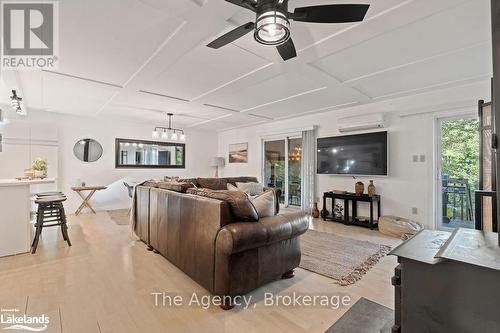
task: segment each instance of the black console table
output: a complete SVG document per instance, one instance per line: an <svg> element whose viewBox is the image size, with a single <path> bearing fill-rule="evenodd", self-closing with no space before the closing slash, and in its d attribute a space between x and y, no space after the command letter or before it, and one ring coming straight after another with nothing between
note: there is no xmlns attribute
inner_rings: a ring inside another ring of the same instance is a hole
<svg viewBox="0 0 500 333"><path fill-rule="evenodd" d="M378 219L380 218L381 206L381 199L379 195L369 196L365 194L359 196L354 193L347 193L325 192L323 198L323 209L327 208L327 199L331 198L331 214L323 214L323 221L329 220L346 224L347 225L356 225L366 227L373 229L378 227ZM370 216L365 218L357 216L358 202L368 202L370 206ZM344 216L340 218L335 217L334 213L335 201L337 200L343 200L344 204ZM377 207L377 220L374 220L374 207L375 203ZM350 206L352 206L352 217L349 216ZM352 205L349 205L351 201Z"/></svg>

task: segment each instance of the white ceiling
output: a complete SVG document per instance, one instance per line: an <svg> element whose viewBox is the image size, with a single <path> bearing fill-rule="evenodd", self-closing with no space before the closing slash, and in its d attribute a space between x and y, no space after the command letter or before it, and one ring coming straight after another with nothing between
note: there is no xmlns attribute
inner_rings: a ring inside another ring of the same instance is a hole
<svg viewBox="0 0 500 333"><path fill-rule="evenodd" d="M254 19L254 13L220 0L85 0L60 0L60 47L59 68L54 72L25 71L16 73L1 73L4 81L0 88L0 103L8 103L9 89L18 88L28 109L95 117L118 117L144 122L164 122L164 112L173 112L175 125L196 128L220 130L285 118L301 114L319 112L395 98L487 80L492 75L491 60L489 0L343 0L290 0L290 9L306 5L336 3L369 3L371 7L364 22L353 24L311 24L292 22L292 36L299 56L287 62L282 61L275 49L258 45L250 34L218 50L206 48L207 43L235 27Z"/></svg>

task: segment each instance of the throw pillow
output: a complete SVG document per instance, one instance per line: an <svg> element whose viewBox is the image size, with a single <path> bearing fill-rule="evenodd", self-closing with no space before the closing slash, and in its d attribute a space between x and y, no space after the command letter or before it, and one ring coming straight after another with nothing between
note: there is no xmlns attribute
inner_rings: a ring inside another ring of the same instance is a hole
<svg viewBox="0 0 500 333"><path fill-rule="evenodd" d="M227 190L232 191L240 191L237 187L229 183L227 185Z"/></svg>
<svg viewBox="0 0 500 333"><path fill-rule="evenodd" d="M181 193L185 193L188 189L193 187L193 183L181 182L172 181L170 182L162 182L157 185L158 188L162 189L169 190Z"/></svg>
<svg viewBox="0 0 500 333"><path fill-rule="evenodd" d="M276 197L273 190L269 190L259 195L252 198L251 201L255 208L259 217L260 218L269 217L275 215Z"/></svg>
<svg viewBox="0 0 500 333"><path fill-rule="evenodd" d="M236 182L236 187L241 191L245 192L249 195L252 196L259 195L263 193L263 185L260 183L248 182L246 183Z"/></svg>
<svg viewBox="0 0 500 333"><path fill-rule="evenodd" d="M198 187L210 189L215 190L227 190L227 180L223 178L199 178L197 179Z"/></svg>
<svg viewBox="0 0 500 333"><path fill-rule="evenodd" d="M187 193L211 198L219 200L228 202L232 213L238 222L253 222L258 221L259 217L256 210L254 206L245 193L240 191L217 190L205 189L192 189L188 189Z"/></svg>

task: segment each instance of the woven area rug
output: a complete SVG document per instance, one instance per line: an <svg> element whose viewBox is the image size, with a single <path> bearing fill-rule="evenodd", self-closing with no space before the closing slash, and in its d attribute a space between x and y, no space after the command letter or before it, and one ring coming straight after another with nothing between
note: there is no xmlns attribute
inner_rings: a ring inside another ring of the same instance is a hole
<svg viewBox="0 0 500 333"><path fill-rule="evenodd" d="M362 241L340 236L330 233L308 230L305 234L300 237L302 257L299 267L334 279L338 284L343 286L353 284L361 279L363 275L391 250L391 246L377 244L367 241Z"/></svg>
<svg viewBox="0 0 500 333"><path fill-rule="evenodd" d="M130 217L128 214L128 209L121 209L119 210L115 210L107 211L107 212L112 220L118 225L129 225L130 221Z"/></svg>

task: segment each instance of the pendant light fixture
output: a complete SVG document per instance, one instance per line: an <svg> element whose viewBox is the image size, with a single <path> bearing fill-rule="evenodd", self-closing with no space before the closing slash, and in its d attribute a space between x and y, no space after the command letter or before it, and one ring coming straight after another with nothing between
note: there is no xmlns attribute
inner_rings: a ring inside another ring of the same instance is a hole
<svg viewBox="0 0 500 333"><path fill-rule="evenodd" d="M155 127L154 131L152 133L152 139L156 139L160 138L164 140L179 141L184 141L186 140L186 136L184 132L184 130L175 128L172 127L172 120L173 114L171 113L167 113L168 121L168 127Z"/></svg>

